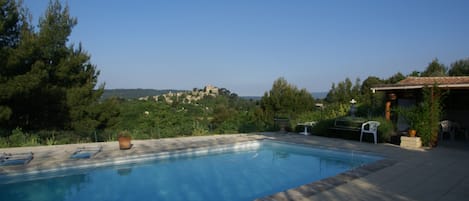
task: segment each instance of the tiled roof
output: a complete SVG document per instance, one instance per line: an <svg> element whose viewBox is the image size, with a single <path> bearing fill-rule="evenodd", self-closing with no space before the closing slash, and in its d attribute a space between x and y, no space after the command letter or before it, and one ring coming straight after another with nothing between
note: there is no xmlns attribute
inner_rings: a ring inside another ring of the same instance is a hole
<svg viewBox="0 0 469 201"><path fill-rule="evenodd" d="M447 76L445 77L408 77L401 81L395 84L391 84L377 85L371 88L371 90L376 91L382 91L400 89L417 89L436 84L442 88L452 88L469 89L469 76Z"/></svg>
<svg viewBox="0 0 469 201"><path fill-rule="evenodd" d="M436 83L437 84L441 85L462 84L469 84L469 76L449 76L445 77L408 77L405 79L397 83L397 85L432 85Z"/></svg>

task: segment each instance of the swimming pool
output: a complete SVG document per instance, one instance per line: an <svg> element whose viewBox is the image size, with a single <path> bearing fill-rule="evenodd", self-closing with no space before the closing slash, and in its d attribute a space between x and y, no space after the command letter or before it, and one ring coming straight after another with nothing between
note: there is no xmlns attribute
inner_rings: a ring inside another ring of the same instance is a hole
<svg viewBox="0 0 469 201"><path fill-rule="evenodd" d="M141 159L123 161L121 165L106 166L95 168L84 168L54 171L42 174L30 174L22 176L4 177L0 182L0 200L16 201L23 200L160 200L251 200L338 174L357 167L380 159L380 157L360 154L354 152L334 151L271 141L253 141L240 144L228 145L167 153Z"/></svg>

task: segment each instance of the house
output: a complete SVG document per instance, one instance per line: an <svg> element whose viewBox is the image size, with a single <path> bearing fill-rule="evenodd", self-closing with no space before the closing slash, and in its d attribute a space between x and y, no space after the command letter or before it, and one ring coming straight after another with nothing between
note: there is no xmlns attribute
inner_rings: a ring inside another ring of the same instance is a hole
<svg viewBox="0 0 469 201"><path fill-rule="evenodd" d="M461 129L469 130L469 76L447 76L445 77L409 77L395 84L391 84L377 85L371 88L373 93L380 92L384 92L386 95L385 114L386 120L391 120L396 123L398 132L406 129L406 123L404 122L392 112L392 108L399 106L405 106L414 105L421 101L422 101L422 89L425 87L430 87L435 86L442 90L445 94L442 100L443 106L443 120L449 120L458 124Z"/></svg>

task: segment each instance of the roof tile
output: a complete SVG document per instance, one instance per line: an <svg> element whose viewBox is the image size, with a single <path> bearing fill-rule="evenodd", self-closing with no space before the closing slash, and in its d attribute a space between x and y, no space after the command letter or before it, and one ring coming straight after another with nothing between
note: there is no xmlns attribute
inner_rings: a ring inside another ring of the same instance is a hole
<svg viewBox="0 0 469 201"><path fill-rule="evenodd" d="M432 85L436 83L441 85L442 84L469 84L469 76L448 76L446 77L408 77L405 79L397 83L397 85Z"/></svg>

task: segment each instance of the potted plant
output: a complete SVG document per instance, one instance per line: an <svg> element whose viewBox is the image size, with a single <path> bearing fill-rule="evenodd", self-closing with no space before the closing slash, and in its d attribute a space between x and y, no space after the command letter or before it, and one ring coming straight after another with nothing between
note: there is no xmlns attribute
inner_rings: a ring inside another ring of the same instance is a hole
<svg viewBox="0 0 469 201"><path fill-rule="evenodd" d="M421 102L417 106L407 107L398 107L397 112L404 117L410 125L410 129L414 129L419 133L417 133L421 139L424 146L433 147L437 145L439 128L440 128L439 122L444 111L441 104L441 98L445 95L438 88L435 84L433 87L426 86L423 90L423 97Z"/></svg>
<svg viewBox="0 0 469 201"><path fill-rule="evenodd" d="M408 133L410 137L416 137L416 135L417 131L415 129L411 128L409 128Z"/></svg>
<svg viewBox="0 0 469 201"><path fill-rule="evenodd" d="M130 149L132 147L131 140L131 136L129 131L122 131L121 133L120 131L118 138L119 144L119 148L122 150Z"/></svg>

